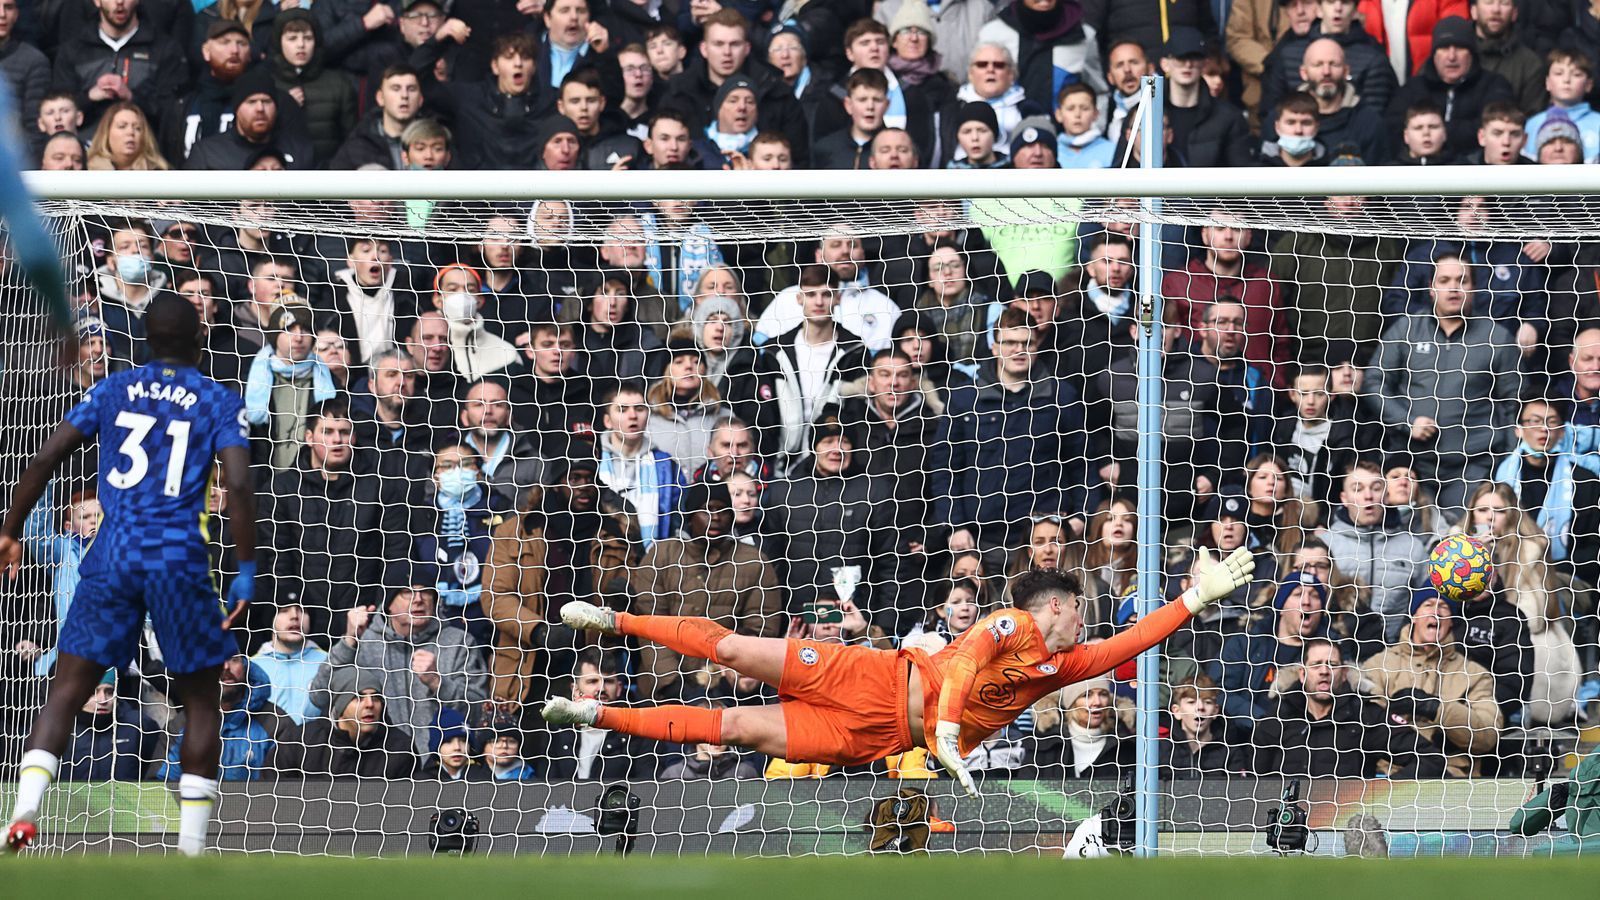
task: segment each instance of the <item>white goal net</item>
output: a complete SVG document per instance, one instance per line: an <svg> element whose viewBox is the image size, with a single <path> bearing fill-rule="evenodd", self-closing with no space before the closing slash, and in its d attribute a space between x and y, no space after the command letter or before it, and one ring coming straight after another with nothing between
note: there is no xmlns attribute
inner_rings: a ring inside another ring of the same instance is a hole
<svg viewBox="0 0 1600 900"><path fill-rule="evenodd" d="M5 485L88 386L147 357L140 314L153 295L173 291L202 307L209 326L202 368L243 395L252 426L263 583L224 679L223 793L213 842L226 851L356 855L429 853L441 809L474 816L478 853L596 853L622 839L639 853L777 855L868 852L875 803L909 789L927 794L930 850L1058 854L1138 768L1134 667L1051 692L970 755L981 797L967 800L920 749L846 768L542 722L537 710L551 695L722 709L779 702L776 687L645 642L575 633L560 624L559 608L578 599L643 614L710 617L740 634L935 651L1008 601L1008 584L1034 566L1066 569L1082 585L1083 640L1108 640L1136 619L1139 338L1147 288L1161 308L1158 597L1182 593L1201 551L1253 550L1256 581L1161 644L1159 699L1146 728L1158 745L1158 836L1163 853L1271 853L1264 828L1289 784L1307 815L1281 832L1313 853L1528 855L1570 848L1571 815L1546 836L1518 837L1507 828L1521 803L1568 778L1594 743L1600 520L1600 245L1589 197L1556 195L1168 199L1155 219L1130 200L270 200L46 202L76 295L79 356L57 369L34 298L6 271L0 337ZM41 827L47 853L170 848L178 817L172 788L183 728L154 639L81 712ZM5 794L55 658L56 633L99 519L93 446L62 469L29 524L23 573L0 592L0 795ZM1429 551L1453 534L1475 535L1495 561L1489 592L1468 604L1441 601L1429 585ZM208 541L224 582L235 570L227 492L214 491ZM1153 225L1158 272L1140 271L1141 225Z"/></svg>

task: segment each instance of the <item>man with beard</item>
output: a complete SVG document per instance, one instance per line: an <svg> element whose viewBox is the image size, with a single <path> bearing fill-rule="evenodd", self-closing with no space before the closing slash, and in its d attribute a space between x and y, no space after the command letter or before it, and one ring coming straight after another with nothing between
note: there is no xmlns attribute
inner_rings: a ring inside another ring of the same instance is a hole
<svg viewBox="0 0 1600 900"><path fill-rule="evenodd" d="M702 482L691 486L685 493L683 528L678 535L654 542L631 576L635 600L632 609L644 615L694 616L708 618L736 632L761 637L779 637L783 627L783 604L774 570L760 550L731 538L733 515L727 484ZM660 701L681 699L686 675L704 666L702 662L665 647L651 646L643 650L639 688L641 697Z"/></svg>
<svg viewBox="0 0 1600 900"><path fill-rule="evenodd" d="M289 777L326 777L352 775L374 778L397 779L411 777L417 764L412 741L404 728L386 724L384 699L374 685L365 682L359 691L330 694L328 716L308 721L299 739L282 743L273 763L277 773Z"/></svg>
<svg viewBox="0 0 1600 900"><path fill-rule="evenodd" d="M615 513L615 496L608 496L602 510L601 491L596 482L597 464L592 452L575 454L547 487L530 493L519 514L509 518L493 532L493 545L484 576L483 610L496 629L491 667L496 700L519 702L525 697L543 697L547 690L528 691L533 682L571 669L572 631L559 623L561 607L579 598L617 607L628 604L627 566L629 562L626 521Z"/></svg>
<svg viewBox="0 0 1600 900"><path fill-rule="evenodd" d="M1355 19L1357 0L1318 0L1319 18L1305 35L1289 35L1282 40L1266 60L1263 78L1261 105L1267 116L1285 96L1294 92L1300 82L1309 81L1303 71L1304 57L1311 44L1327 40L1339 46L1348 66L1350 82L1356 93L1381 111L1397 88L1396 76L1383 50Z"/></svg>
<svg viewBox="0 0 1600 900"><path fill-rule="evenodd" d="M1309 95L1316 102L1317 138L1332 156L1346 145L1354 147L1361 158L1374 164L1390 158L1392 149L1383 118L1383 103L1360 91L1351 77L1351 71L1345 49L1338 41L1324 37L1313 41L1305 47L1298 70L1299 92ZM1278 133L1265 123L1263 138L1271 139ZM1383 71L1392 74L1385 61Z"/></svg>
<svg viewBox="0 0 1600 900"><path fill-rule="evenodd" d="M1345 777L1436 778L1444 775L1445 760L1437 745L1420 734L1407 719L1389 714L1380 706L1351 689L1339 644L1318 636L1304 641L1297 672L1281 668L1277 703L1271 714L1255 725L1253 772L1292 777Z"/></svg>
<svg viewBox="0 0 1600 900"><path fill-rule="evenodd" d="M296 107L274 88L271 73L263 67L246 73L235 82L232 94L232 127L228 130L200 140L190 148L186 168L193 170L246 170L263 151L275 150L291 170L311 169L314 151Z"/></svg>
<svg viewBox="0 0 1600 900"><path fill-rule="evenodd" d="M1544 86L1545 60L1525 43L1518 33L1519 4L1514 0L1473 0L1470 11L1478 43L1480 65L1487 71L1499 74L1511 84L1518 107L1526 115L1532 115L1546 108L1546 95Z"/></svg>
<svg viewBox="0 0 1600 900"><path fill-rule="evenodd" d="M233 85L252 63L249 33L239 21L219 18L209 25L205 42L201 46L201 55L205 65L194 87L162 113L160 125L160 147L169 162L178 163L187 158L192 148L200 139L226 133L233 117L230 101Z"/></svg>

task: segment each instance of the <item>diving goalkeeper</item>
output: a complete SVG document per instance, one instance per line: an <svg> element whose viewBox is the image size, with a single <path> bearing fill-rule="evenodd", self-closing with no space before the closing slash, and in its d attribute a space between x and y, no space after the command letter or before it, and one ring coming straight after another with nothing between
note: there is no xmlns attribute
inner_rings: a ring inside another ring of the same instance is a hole
<svg viewBox="0 0 1600 900"><path fill-rule="evenodd" d="M581 602L568 602L561 617L570 628L641 637L688 656L708 659L778 688L779 704L716 709L672 705L636 709L601 705L597 700L550 699L541 714L552 723L590 725L672 743L717 743L744 747L792 761L854 766L917 747L929 748L971 796L977 791L962 759L978 745L1052 690L1107 672L1170 636L1186 621L1249 582L1255 564L1249 551L1241 547L1219 563L1204 555L1197 584L1124 632L1096 645L1081 645L1080 585L1073 575L1055 570L1034 570L1016 577L1012 589L1013 606L991 613L934 656L919 649L884 650L811 641L738 635L707 618L632 615Z"/></svg>

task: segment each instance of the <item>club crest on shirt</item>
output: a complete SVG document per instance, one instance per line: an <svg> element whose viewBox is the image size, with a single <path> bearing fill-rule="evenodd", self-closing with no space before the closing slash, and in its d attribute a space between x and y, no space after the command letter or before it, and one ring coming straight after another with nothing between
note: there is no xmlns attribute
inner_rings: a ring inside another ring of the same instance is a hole
<svg viewBox="0 0 1600 900"><path fill-rule="evenodd" d="M1058 670L1053 664L1045 663L1039 665L1037 668L1039 672L1045 675L1054 675Z"/></svg>
<svg viewBox="0 0 1600 900"><path fill-rule="evenodd" d="M815 665L819 660L819 654L816 649L809 647L802 647L799 652L799 658L802 663L809 666Z"/></svg>

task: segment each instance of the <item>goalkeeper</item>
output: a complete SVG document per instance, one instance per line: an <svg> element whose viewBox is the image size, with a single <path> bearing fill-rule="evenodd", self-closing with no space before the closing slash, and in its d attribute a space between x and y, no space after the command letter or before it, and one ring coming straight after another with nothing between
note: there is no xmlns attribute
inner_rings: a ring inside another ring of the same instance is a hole
<svg viewBox="0 0 1600 900"><path fill-rule="evenodd" d="M711 660L778 688L779 704L715 709L673 705L635 709L602 705L596 700L550 699L541 714L552 723L591 725L676 744L715 743L745 747L793 762L856 765L919 747L929 748L971 796L977 792L962 758L1044 695L1063 686L1102 674L1170 636L1186 621L1249 582L1254 566L1251 553L1242 547L1217 564L1205 556L1196 585L1119 635L1095 645L1081 645L1080 585L1074 576L1055 570L1033 570L1014 579L1013 606L992 613L934 656L916 648L892 651L803 640L742 636L706 618L629 615L582 602L568 602L561 617L570 628L641 637L688 656Z"/></svg>

